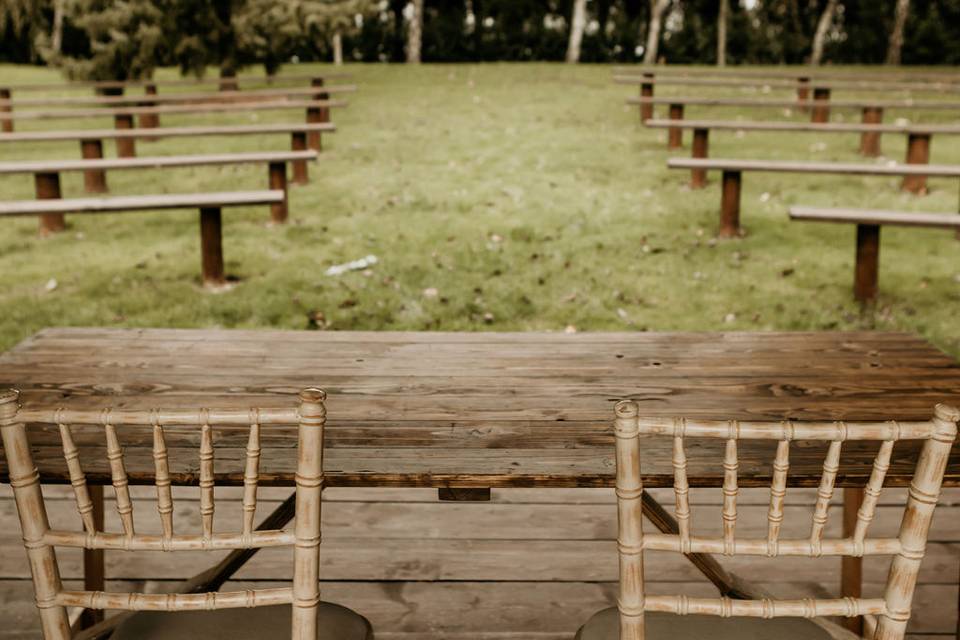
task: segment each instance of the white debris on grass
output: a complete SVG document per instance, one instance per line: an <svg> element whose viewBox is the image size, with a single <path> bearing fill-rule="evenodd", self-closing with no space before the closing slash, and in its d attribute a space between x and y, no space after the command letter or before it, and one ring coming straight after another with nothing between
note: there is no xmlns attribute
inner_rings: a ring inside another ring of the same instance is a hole
<svg viewBox="0 0 960 640"><path fill-rule="evenodd" d="M330 276L338 276L350 271L364 270L378 263L378 257L372 254L363 258L345 263L331 266L326 270L325 275Z"/></svg>

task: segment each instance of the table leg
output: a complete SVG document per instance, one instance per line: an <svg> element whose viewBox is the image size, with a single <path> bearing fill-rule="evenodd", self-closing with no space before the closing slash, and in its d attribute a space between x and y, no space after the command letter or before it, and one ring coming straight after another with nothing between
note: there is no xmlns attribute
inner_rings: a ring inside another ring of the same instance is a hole
<svg viewBox="0 0 960 640"><path fill-rule="evenodd" d="M862 558L844 556L841 561L841 597L861 598L862 594ZM864 492L862 488L855 487L853 488L845 488L843 494L843 537L847 538L852 536L856 526L858 511L862 503ZM863 619L859 617L851 617L842 619L842 625L851 632L861 636L863 630Z"/></svg>
<svg viewBox="0 0 960 640"><path fill-rule="evenodd" d="M85 591L104 591L105 583L104 549L84 549L83 554L84 586ZM92 515L96 530L102 531L104 526L104 489L102 485L89 485L88 489L93 507ZM85 609L81 615L80 628L87 628L103 620L104 614L103 610Z"/></svg>

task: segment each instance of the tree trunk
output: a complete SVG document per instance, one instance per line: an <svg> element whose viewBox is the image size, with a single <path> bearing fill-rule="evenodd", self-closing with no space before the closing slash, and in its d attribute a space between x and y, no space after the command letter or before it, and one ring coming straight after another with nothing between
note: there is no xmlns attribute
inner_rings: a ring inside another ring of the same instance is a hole
<svg viewBox="0 0 960 640"><path fill-rule="evenodd" d="M814 37L810 62L813 66L818 66L822 63L823 54L827 33L832 25L838 4L838 0L828 0L827 4L819 20Z"/></svg>
<svg viewBox="0 0 960 640"><path fill-rule="evenodd" d="M726 65L727 40L727 33L729 16L729 0L719 0L719 8L717 30L717 65L722 67Z"/></svg>
<svg viewBox="0 0 960 640"><path fill-rule="evenodd" d="M334 64L340 67L343 63L342 34L338 31L333 34L332 42L334 63Z"/></svg>
<svg viewBox="0 0 960 640"><path fill-rule="evenodd" d="M586 8L587 0L575 0L573 8L571 23L569 40L566 58L566 63L575 63L579 62L581 53L581 46L587 18L587 12Z"/></svg>
<svg viewBox="0 0 960 640"><path fill-rule="evenodd" d="M52 48L55 55L59 55L62 51L62 42L65 0L55 0L54 5L54 12L51 39Z"/></svg>
<svg viewBox="0 0 960 640"><path fill-rule="evenodd" d="M416 64L421 62L422 33L423 27L423 20L424 0L413 0L412 4L413 10L413 14L410 18L408 27L407 48L407 62Z"/></svg>
<svg viewBox="0 0 960 640"><path fill-rule="evenodd" d="M910 0L897 0L894 25L893 29L890 36L886 64L891 65L897 65L901 64L901 56L904 39L904 31L906 22L909 14Z"/></svg>
<svg viewBox="0 0 960 640"><path fill-rule="evenodd" d="M657 59L664 14L671 4L671 0L650 0L651 13L646 46L644 54L644 64L655 64Z"/></svg>

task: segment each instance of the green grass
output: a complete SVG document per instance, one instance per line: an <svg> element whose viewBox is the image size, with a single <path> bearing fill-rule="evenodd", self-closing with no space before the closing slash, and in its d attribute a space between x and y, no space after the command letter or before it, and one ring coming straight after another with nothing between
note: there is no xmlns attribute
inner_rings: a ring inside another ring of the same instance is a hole
<svg viewBox="0 0 960 640"><path fill-rule="evenodd" d="M290 329L449 330L776 330L900 329L918 333L953 355L960 355L958 242L946 231L890 228L883 231L880 303L864 315L852 301L853 227L788 222L788 204L873 206L947 212L957 211L957 182L933 179L931 194L921 199L900 193L897 179L757 174L745 175L743 222L749 234L743 240L714 242L719 202L716 175L707 190L690 192L687 172L666 170L665 132L642 129L635 109L623 104L636 88L612 85L610 67L544 65L349 67L361 89L347 109L333 111L339 132L328 136L308 186L291 188L291 225L268 228L266 207L225 210L224 249L228 272L240 280L233 290L214 295L200 288L197 212L68 217L69 231L52 238L37 238L35 219L4 220L0 232L0 349L48 326L188 327L264 327ZM719 133L711 141L711 156L858 161L856 135ZM111 192L129 194L265 188L265 167L229 167L109 173ZM142 155L288 148L286 136L162 140L138 144ZM79 157L78 144L0 145L2 160ZM302 112L163 117L163 124L299 120ZM326 267L375 253L381 261L369 271L328 278ZM934 162L960 162L960 139L934 138ZM31 179L3 177L3 199L33 198ZM13 82L55 79L51 71L6 66L1 72ZM111 126L107 119L68 123L18 123L18 128ZM883 147L893 160L904 157L904 139L887 135ZM82 196L81 174L64 178L65 196ZM690 110L688 116L738 117L734 109ZM928 121L949 117L906 112L890 115ZM777 111L740 114L749 117L801 118ZM659 93L719 94L721 90L665 89Z"/></svg>

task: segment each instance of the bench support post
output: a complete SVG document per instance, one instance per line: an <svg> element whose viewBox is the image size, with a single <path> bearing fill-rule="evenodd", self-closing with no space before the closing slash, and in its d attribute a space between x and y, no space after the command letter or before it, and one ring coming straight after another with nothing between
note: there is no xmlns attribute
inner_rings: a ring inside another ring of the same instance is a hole
<svg viewBox="0 0 960 640"><path fill-rule="evenodd" d="M160 126L160 119L158 114L154 113L148 113L140 116L139 121L139 126L142 128L156 128ZM145 94L148 96L154 96L158 94L156 84L152 83L147 83L144 88ZM139 104L148 107L155 107L157 103L147 100ZM151 139L155 138L147 138Z"/></svg>
<svg viewBox="0 0 960 640"><path fill-rule="evenodd" d="M931 135L927 133L910 133L908 136L908 144L906 158L906 164L929 164ZM909 175L904 177L902 185L902 190L921 195L927 194L927 177L922 175Z"/></svg>
<svg viewBox="0 0 960 640"><path fill-rule="evenodd" d="M810 92L810 77L803 76L797 78L798 85L797 86L797 99L800 104L801 102L801 111L806 112L808 109L807 103L809 102Z"/></svg>
<svg viewBox="0 0 960 640"><path fill-rule="evenodd" d="M135 139L131 137L116 138L116 147L118 156L124 158L136 157ZM118 130L130 129L134 128L134 118L132 114L117 114L115 117L115 128Z"/></svg>
<svg viewBox="0 0 960 640"><path fill-rule="evenodd" d="M881 133L877 131L866 131L861 134L861 140L860 153L866 157L877 157L881 155ZM883 109L879 107L865 107L862 112L862 123L866 125L878 125L882 123L883 119Z"/></svg>
<svg viewBox="0 0 960 640"><path fill-rule="evenodd" d="M654 104L647 102L645 102L640 104L640 117L642 122L653 118L654 114ZM640 98L654 98L654 84L651 82L646 82L641 84L640 91ZM652 78L652 74L644 74L645 78Z"/></svg>
<svg viewBox="0 0 960 640"><path fill-rule="evenodd" d="M855 299L862 304L872 303L876 299L878 288L878 271L879 259L880 225L858 224L857 227L855 277L854 289Z"/></svg>
<svg viewBox="0 0 960 640"><path fill-rule="evenodd" d="M59 173L35 173L35 186L36 198L40 200L61 198L61 190ZM50 213L39 215L39 234L43 236L63 231L66 227L63 213Z"/></svg>
<svg viewBox="0 0 960 640"><path fill-rule="evenodd" d="M205 287L218 287L225 283L222 249L221 209L218 207L200 208L201 255L202 261L202 280Z"/></svg>
<svg viewBox="0 0 960 640"><path fill-rule="evenodd" d="M682 128L678 127L671 127L668 132L668 149L677 149L682 148ZM671 120L683 120L684 114L684 104L671 104L669 107L669 116Z"/></svg>
<svg viewBox="0 0 960 640"><path fill-rule="evenodd" d="M692 158L707 158L709 146L709 129L703 128L696 128L693 133ZM707 171L704 169L691 169L691 183L690 185L692 189L701 189L705 187L707 183Z"/></svg>
<svg viewBox="0 0 960 640"><path fill-rule="evenodd" d="M288 214L287 191L286 163L282 162L273 162L269 164L269 188L272 190L282 190L284 194L283 200L278 203L272 203L270 206L272 224L284 224L287 220Z"/></svg>
<svg viewBox="0 0 960 640"><path fill-rule="evenodd" d="M306 123L322 123L330 121L330 111L329 107L311 107L307 109L306 118ZM308 135L308 143L311 150L322 151L321 131L311 131ZM324 79L321 77L314 77L311 82L311 87L320 87L324 86ZM329 94L325 93L320 93L311 96L311 100L329 100Z"/></svg>
<svg viewBox="0 0 960 640"><path fill-rule="evenodd" d="M830 116L830 109L829 104L831 93L830 88L824 87L814 87L813 92L813 107L811 121L814 123L825 123L829 122Z"/></svg>
<svg viewBox="0 0 960 640"><path fill-rule="evenodd" d="M740 219L740 209L742 174L738 171L723 171L722 178L722 189L721 214L719 237L724 238L734 238L741 236Z"/></svg>
<svg viewBox="0 0 960 640"><path fill-rule="evenodd" d="M841 597L862 598L862 558L845 556L841 560ZM863 500L864 489L857 487L843 489L843 517L842 530L845 538L853 537L857 521L857 515ZM863 619L859 617L851 617L842 619L842 626L859 637L863 635Z"/></svg>
<svg viewBox="0 0 960 640"><path fill-rule="evenodd" d="M91 591L103 591L105 587L105 576L104 549L84 549L83 558L84 590ZM93 508L92 515L96 530L103 530L104 522L104 493L102 485L89 485L88 489ZM85 629L104 620L104 611L93 609L84 609L80 619L80 628Z"/></svg>
<svg viewBox="0 0 960 640"><path fill-rule="evenodd" d="M14 132L13 119L4 119L2 122L2 131L6 133ZM0 100L7 101L11 100L11 90L8 88L0 88ZM0 113L3 113L7 114L12 113L13 109L12 105L8 101L7 103L0 105Z"/></svg>
<svg viewBox="0 0 960 640"><path fill-rule="evenodd" d="M108 191L105 171L101 169L89 169L84 171L84 185L86 193L104 193ZM83 159L94 160L103 158L103 147L101 139L81 139L81 152Z"/></svg>
<svg viewBox="0 0 960 640"><path fill-rule="evenodd" d="M307 184L309 180L307 160L293 160L292 182L296 184ZM304 131L294 131L291 135L291 149L294 151L303 151L307 150L307 133Z"/></svg>

